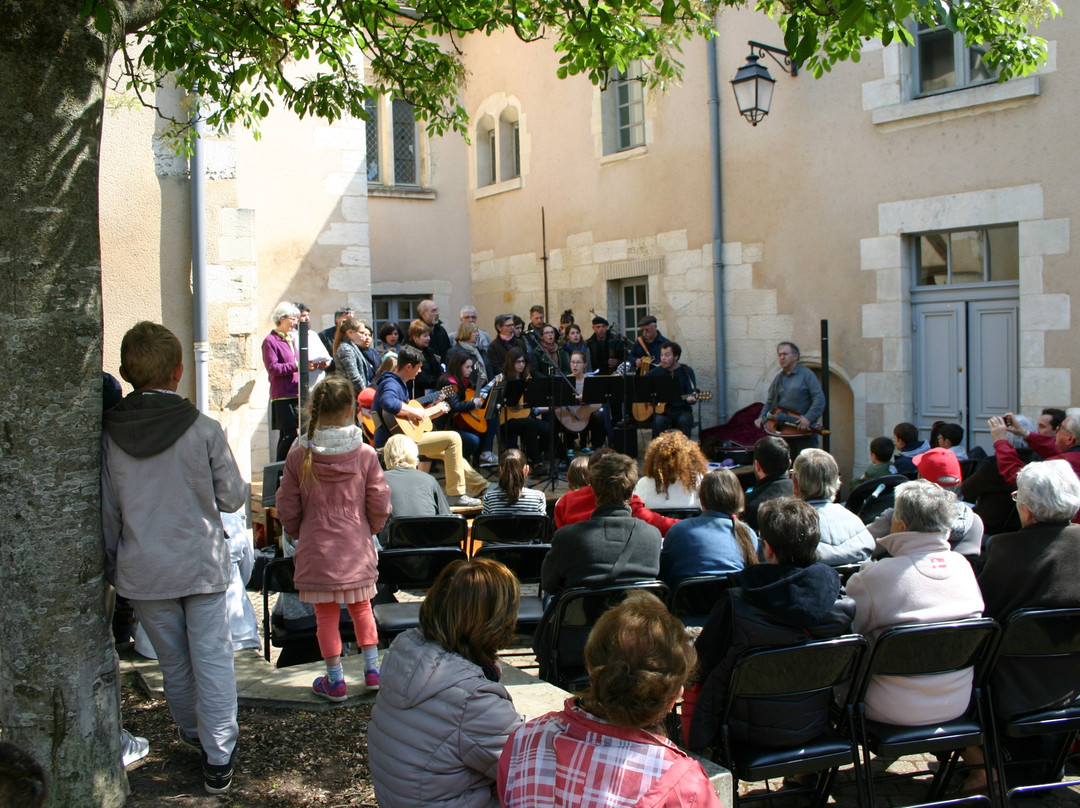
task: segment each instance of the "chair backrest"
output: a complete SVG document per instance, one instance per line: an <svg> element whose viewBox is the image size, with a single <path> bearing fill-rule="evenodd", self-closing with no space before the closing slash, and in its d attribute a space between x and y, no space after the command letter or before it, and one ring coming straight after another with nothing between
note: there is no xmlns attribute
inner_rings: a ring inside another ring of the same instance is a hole
<svg viewBox="0 0 1080 808"><path fill-rule="evenodd" d="M714 605L731 589L738 586L738 573L733 573L715 575L697 576L680 581L673 588L668 599L669 609L674 616L681 618L706 616L711 612Z"/></svg>
<svg viewBox="0 0 1080 808"><path fill-rule="evenodd" d="M387 549L381 552L378 559L378 584L405 588L425 589L430 587L444 568L454 561L467 558L464 550L459 547L427 547L421 548L408 547Z"/></svg>
<svg viewBox="0 0 1080 808"><path fill-rule="evenodd" d="M521 584L539 584L541 579L541 573L543 561L552 545L546 543L538 544L502 544L486 543L474 554L475 558L490 558L504 564L514 573Z"/></svg>
<svg viewBox="0 0 1080 808"><path fill-rule="evenodd" d="M560 594L553 608L551 637L552 660L555 671L556 684L566 687L584 671L584 648L589 632L603 613L623 600L630 591L645 590L664 602L668 592L667 586L658 580L643 580L593 587L576 587L566 590Z"/></svg>
<svg viewBox="0 0 1080 808"><path fill-rule="evenodd" d="M549 542L551 535L551 523L547 515L535 514L521 515L482 515L473 519L472 527L471 542L488 542L500 544L522 543L526 544Z"/></svg>
<svg viewBox="0 0 1080 808"><path fill-rule="evenodd" d="M670 518L679 520L692 518L703 515L700 508L653 508L652 511L657 514Z"/></svg>
<svg viewBox="0 0 1080 808"><path fill-rule="evenodd" d="M285 461L270 463L263 466L262 485L262 494L261 503L263 507L274 507L276 504L276 494L285 466Z"/></svg>
<svg viewBox="0 0 1080 808"><path fill-rule="evenodd" d="M427 516L407 516L392 518L382 533L385 538L383 545L389 549L449 547L464 547L468 534L468 524L465 518L457 514Z"/></svg>
<svg viewBox="0 0 1080 808"><path fill-rule="evenodd" d="M725 723L735 703L743 699L765 699L774 700L829 693L845 682L856 682L868 647L867 639L859 635L846 635L836 638L812 640L800 645L751 649L744 653L736 660L732 673L724 710Z"/></svg>
<svg viewBox="0 0 1080 808"><path fill-rule="evenodd" d="M991 675L995 712L1001 718L1010 718L1019 713L1059 708L1075 703L1080 689L1080 609L1032 609L1019 610L1011 615L1005 623Z"/></svg>
<svg viewBox="0 0 1080 808"><path fill-rule="evenodd" d="M294 585L294 558L292 556L275 558L266 563L263 570L263 581L262 586L264 601L268 598L269 594L274 592L283 593L296 593L297 591Z"/></svg>
<svg viewBox="0 0 1080 808"><path fill-rule="evenodd" d="M894 506L894 490L898 485L908 481L908 477L901 474L895 474L872 479L862 482L851 491L845 503L846 508L860 517L864 524L870 524L886 510Z"/></svg>
<svg viewBox="0 0 1080 808"><path fill-rule="evenodd" d="M976 685L984 681L1000 632L998 624L992 618L973 618L957 621L899 625L888 629L877 638L858 690L857 700L863 699L873 677L878 675L917 676L953 672L968 668L976 668Z"/></svg>

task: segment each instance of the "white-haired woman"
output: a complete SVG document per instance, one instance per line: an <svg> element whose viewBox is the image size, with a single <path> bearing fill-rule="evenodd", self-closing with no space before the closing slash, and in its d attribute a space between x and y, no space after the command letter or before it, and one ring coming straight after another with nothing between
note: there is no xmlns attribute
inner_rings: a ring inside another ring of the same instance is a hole
<svg viewBox="0 0 1080 808"><path fill-rule="evenodd" d="M427 516L452 513L442 488L433 476L417 469L419 454L417 444L409 436L398 434L390 437L382 449L385 468L385 479L391 490L392 519L404 516Z"/></svg>
<svg viewBox="0 0 1080 808"><path fill-rule="evenodd" d="M283 461L297 436L298 428L298 391L299 387L297 342L294 330L300 316L300 309L291 302L280 302L271 314L274 327L262 343L262 358L270 381L271 428L278 430L279 436L276 452L276 461Z"/></svg>

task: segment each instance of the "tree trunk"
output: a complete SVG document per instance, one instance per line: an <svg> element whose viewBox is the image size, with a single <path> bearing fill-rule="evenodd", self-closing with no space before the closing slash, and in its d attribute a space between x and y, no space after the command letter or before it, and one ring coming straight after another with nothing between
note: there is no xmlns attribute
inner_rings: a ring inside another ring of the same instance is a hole
<svg viewBox="0 0 1080 808"><path fill-rule="evenodd" d="M105 76L111 48L79 14L78 0L0 0L0 291L0 309L6 312L0 394L0 655L0 721L4 738L26 749L46 768L50 806L120 806L125 802L126 780L120 765L117 669L105 608L104 556L100 524L100 443L102 318L98 224L98 158Z"/></svg>

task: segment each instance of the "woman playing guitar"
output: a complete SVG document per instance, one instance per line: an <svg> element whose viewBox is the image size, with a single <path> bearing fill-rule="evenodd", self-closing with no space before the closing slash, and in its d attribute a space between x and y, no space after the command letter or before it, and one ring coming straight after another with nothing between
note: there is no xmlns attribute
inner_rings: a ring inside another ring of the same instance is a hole
<svg viewBox="0 0 1080 808"><path fill-rule="evenodd" d="M519 438L523 445L534 475L546 474L546 469L542 467L543 446L547 445L551 434L551 425L538 417L539 407L535 413L529 406L519 403L503 406L500 415L500 423L507 435ZM524 352L517 347L509 349L501 372L479 393L479 397L486 401L491 388L497 385L504 385L507 381L526 380L530 377L529 364Z"/></svg>
<svg viewBox="0 0 1080 808"><path fill-rule="evenodd" d="M590 454L605 443L607 433L606 420L600 404L580 404L577 406L556 408L555 413L563 428L564 443L567 449L573 449L581 436L581 450L586 454ZM575 350L570 353L569 361L571 373L569 379L575 384L578 403L582 400L585 378L586 356L583 350ZM588 429L588 440L584 439L586 428ZM593 448L586 447L589 442Z"/></svg>
<svg viewBox="0 0 1080 808"><path fill-rule="evenodd" d="M457 392L448 399L451 417L444 417L436 427L442 429L453 429L461 435L464 452L467 458L475 458L479 452L479 466L498 466L498 460L492 452L496 430L488 428L487 420L473 418L466 421L466 415L476 415L478 410L485 409L485 398L474 396L470 380L474 367L474 359L466 353L454 353L450 358L446 373L442 375L437 384L439 388L451 387ZM482 425L482 430L472 424Z"/></svg>

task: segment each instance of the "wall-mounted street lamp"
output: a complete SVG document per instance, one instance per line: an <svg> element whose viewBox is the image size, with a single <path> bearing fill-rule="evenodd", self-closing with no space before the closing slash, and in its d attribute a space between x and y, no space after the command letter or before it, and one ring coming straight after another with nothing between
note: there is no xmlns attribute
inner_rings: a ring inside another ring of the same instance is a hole
<svg viewBox="0 0 1080 808"><path fill-rule="evenodd" d="M737 72L735 78L731 81L740 113L755 126L769 113L775 81L771 76L766 66L758 63L759 59L767 54L787 73L794 77L798 75L798 64L792 60L788 51L753 41L748 41L751 51L746 63ZM776 57L783 56L783 61Z"/></svg>

